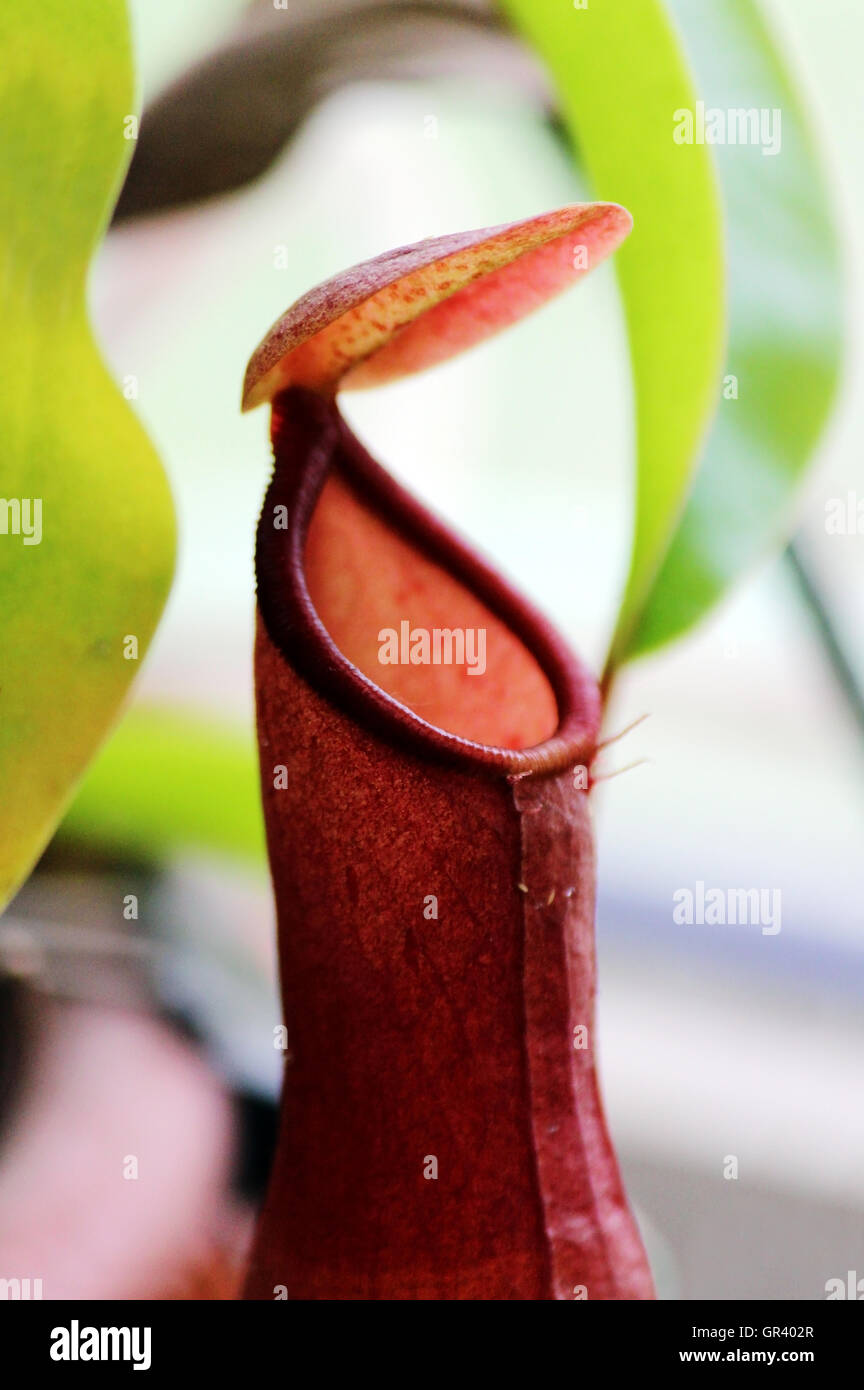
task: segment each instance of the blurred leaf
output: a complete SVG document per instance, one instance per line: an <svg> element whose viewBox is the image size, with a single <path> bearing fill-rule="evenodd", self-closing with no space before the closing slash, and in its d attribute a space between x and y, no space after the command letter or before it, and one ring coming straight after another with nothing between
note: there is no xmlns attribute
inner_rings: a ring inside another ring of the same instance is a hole
<svg viewBox="0 0 864 1390"><path fill-rule="evenodd" d="M165 478L150 444L103 365L88 324L85 299L88 262L106 222L132 143L124 138L124 120L131 111L132 79L127 25L123 0L39 0L39 4L5 4L0 12L0 241L3 269L3 330L0 369L0 436L3 442L0 518L0 909L9 899L44 846L74 786L102 739L140 662L123 658L126 639L133 636L143 657L169 588L174 548L173 512ZM2 533L7 517L14 527L23 500L28 503L32 535ZM41 539L33 525L41 505Z"/></svg>
<svg viewBox="0 0 864 1390"><path fill-rule="evenodd" d="M703 616L741 572L791 529L793 493L817 441L835 390L841 346L842 302L837 250L821 171L800 105L756 6L749 0L704 0L695 8L684 0L670 0L688 45L707 107L779 109L782 113L781 153L764 157L759 146L714 146L726 205L730 262L730 346L725 372L737 378L738 398L722 399L688 504L638 627L631 637L629 655L644 652L676 637Z"/></svg>
<svg viewBox="0 0 864 1390"><path fill-rule="evenodd" d="M92 765L58 832L58 838L123 854L136 853L148 860L183 850L210 851L246 860L263 860L264 843L257 768L252 735L191 715L156 709L136 708L127 716Z"/></svg>
<svg viewBox="0 0 864 1390"><path fill-rule="evenodd" d="M503 6L541 54L555 82L566 124L593 185L594 196L621 202L634 216L634 233L615 259L628 325L636 396L638 469L633 554L612 653L625 650L630 632L661 563L686 494L707 423L717 406L724 341L723 232L710 150L703 145L677 145L673 139L675 111L694 107L696 100L686 62L664 5L658 0L592 0L585 10L559 0L503 0Z"/></svg>
<svg viewBox="0 0 864 1390"><path fill-rule="evenodd" d="M114 216L119 220L227 192L266 172L312 110L333 92L352 83L422 79L441 74L473 83L481 71L484 83L498 82L521 90L527 99L544 109L547 95L540 66L503 26L500 16L483 0L451 0L437 8L426 0L293 0L288 8L275 9L271 0L248 4L241 21L224 42L177 78L147 106L135 155Z"/></svg>

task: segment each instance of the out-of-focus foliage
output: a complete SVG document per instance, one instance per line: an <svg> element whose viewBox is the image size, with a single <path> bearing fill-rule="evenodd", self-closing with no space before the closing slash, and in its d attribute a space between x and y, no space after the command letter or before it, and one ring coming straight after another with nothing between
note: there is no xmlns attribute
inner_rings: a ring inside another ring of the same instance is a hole
<svg viewBox="0 0 864 1390"><path fill-rule="evenodd" d="M667 548L719 390L725 327L723 240L720 208L710 149L703 145L682 146L673 141L673 112L694 107L697 97L680 44L662 0L593 0L584 10L552 0L504 0L504 8L542 56L553 78L567 127L597 196L621 202L634 215L634 233L615 259L629 330L637 410L637 491L631 567L612 655L624 652Z"/></svg>
<svg viewBox="0 0 864 1390"><path fill-rule="evenodd" d="M706 108L749 110L771 113L765 129L780 136L780 150L764 156L761 144L714 145L725 203L729 267L730 339L724 392L690 497L648 603L631 638L629 652L640 653L675 638L700 619L741 572L792 528L794 491L811 456L834 395L841 349L842 302L838 252L822 174L796 92L753 0L707 0L695 7L686 0L669 0L683 33Z"/></svg>
<svg viewBox="0 0 864 1390"><path fill-rule="evenodd" d="M637 0L626 7L596 0L584 10L522 0L505 1L547 60L584 165L602 195L618 197L635 213L636 231L616 262L627 309L638 410L638 493L632 569L609 659L609 668L678 637L699 621L748 565L791 529L793 492L810 458L834 395L840 354L841 296L837 249L821 174L800 104L755 0L667 0L666 6ZM706 193L704 161L716 161L723 201L731 336L722 380L714 378L707 409L715 416L704 450L694 428L703 401L692 368L707 365L716 346L715 323L687 320L689 294L698 293L705 309L711 295L683 277L701 257L703 275L715 266L719 231ZM694 96L673 93L678 70L664 9L678 22L704 111L733 112L736 140L682 144L673 139L676 115L688 110L698 123ZM738 138L738 125L756 120L759 140ZM696 461L700 464L683 512L677 515ZM681 438L690 422L689 455Z"/></svg>
<svg viewBox="0 0 864 1390"><path fill-rule="evenodd" d="M174 547L173 510L162 466L122 395L109 376L90 332L85 301L88 264L105 224L132 146L127 118L132 114L132 77L127 22L123 0L41 0L37 5L5 5L0 12L0 256L3 266L3 331L0 349L0 436L2 440L0 534L0 908L9 900L43 847L76 783L111 723L150 640L170 584Z"/></svg>
<svg viewBox="0 0 864 1390"><path fill-rule="evenodd" d="M108 851L150 859L179 849L222 854L240 860L263 861L263 829L258 788L258 773L251 741L243 730L220 726L212 720L167 709L133 709L97 757L59 830L60 837Z"/></svg>

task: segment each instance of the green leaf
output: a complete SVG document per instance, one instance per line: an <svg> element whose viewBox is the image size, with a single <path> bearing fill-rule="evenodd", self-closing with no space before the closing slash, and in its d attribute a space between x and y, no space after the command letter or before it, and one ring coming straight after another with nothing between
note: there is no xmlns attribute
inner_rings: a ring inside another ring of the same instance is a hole
<svg viewBox="0 0 864 1390"><path fill-rule="evenodd" d="M263 862L264 845L257 763L251 734L201 717L158 708L136 708L128 714L90 768L58 832L58 839L126 855L139 855L148 861L172 852L195 851L222 854L241 861Z"/></svg>
<svg viewBox="0 0 864 1390"><path fill-rule="evenodd" d="M752 144L714 146L726 205L730 264L730 343L726 373L737 378L738 398L722 399L690 499L627 654L636 655L671 640L700 619L739 575L792 528L794 492L813 450L834 396L841 348L841 283L836 244L817 156L799 103L758 10L751 0L704 0L695 8L685 0L671 0L692 57L706 107L781 110L782 145L779 154L766 156Z"/></svg>
<svg viewBox="0 0 864 1390"><path fill-rule="evenodd" d="M677 35L660 0L592 0L584 10L562 0L503 0L504 7L540 54L554 80L565 121L597 197L620 202L634 215L634 232L614 258L628 323L636 400L638 469L632 561L612 652L622 651L664 556L684 500L708 422L717 405L724 348L725 300L721 214L710 152L705 146L674 143L674 112L694 106L696 98Z"/></svg>
<svg viewBox="0 0 864 1390"><path fill-rule="evenodd" d="M0 438L2 442L0 525L0 909L8 901L41 851L84 768L107 731L151 637L170 585L174 546L173 511L165 477L150 444L104 367L87 322L86 286L89 261L107 220L132 143L124 138L124 120L132 111L132 77L127 21L122 0L41 0L35 4L6 4L0 13L0 249L3 331L0 347ZM139 660L125 658L133 650L126 638L137 638ZM29 520L30 536L14 532ZM41 507L41 536L35 523Z"/></svg>

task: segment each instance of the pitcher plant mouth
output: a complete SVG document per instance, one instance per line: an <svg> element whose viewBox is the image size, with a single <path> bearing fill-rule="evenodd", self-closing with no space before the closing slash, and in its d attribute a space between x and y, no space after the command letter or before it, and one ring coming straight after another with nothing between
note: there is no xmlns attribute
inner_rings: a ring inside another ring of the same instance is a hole
<svg viewBox="0 0 864 1390"><path fill-rule="evenodd" d="M281 392L273 401L272 436L275 465L258 524L256 562L258 605L273 646L322 694L375 731L436 759L516 777L554 772L576 764L591 767L600 719L600 701L595 680L551 624L503 579L390 476L353 435L333 400L298 386ZM310 594L306 568L306 540L326 482L336 474L359 500L416 550L472 593L524 646L549 683L557 713L557 725L549 738L525 748L492 746L438 727L398 700L350 660L333 639Z"/></svg>

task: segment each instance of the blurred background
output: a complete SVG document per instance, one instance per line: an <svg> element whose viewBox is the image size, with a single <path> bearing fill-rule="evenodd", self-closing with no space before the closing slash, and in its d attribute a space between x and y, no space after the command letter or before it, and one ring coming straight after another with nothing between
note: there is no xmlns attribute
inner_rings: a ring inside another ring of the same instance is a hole
<svg viewBox="0 0 864 1390"><path fill-rule="evenodd" d="M112 369L161 454L176 498L181 536L177 583L124 724L99 760L38 869L1 922L0 1276L41 1277L46 1297L231 1297L267 1169L283 1055L278 1049L272 913L258 808L252 732L253 534L269 468L266 411L238 413L244 363L267 327L301 292L349 264L422 237L504 222L591 195L564 142L542 65L485 4L244 3L239 0L133 0L143 123L125 190L91 281L92 315ZM864 13L852 0L788 0L767 9L821 140L847 264L848 355L841 399L802 496L795 550L760 564L694 634L625 670L611 704L608 733L650 716L604 755L603 772L648 760L597 788L601 1062L611 1126L664 1298L821 1299L827 1280L864 1270L864 934L862 930L864 535L825 529L832 500L862 496L864 171L859 69ZM632 519L634 428L626 332L612 267L605 266L573 292L474 352L407 382L343 399L346 417L376 457L475 544L543 608L596 668L601 668L627 569ZM674 924L673 893L697 883L782 890L782 931Z"/></svg>

